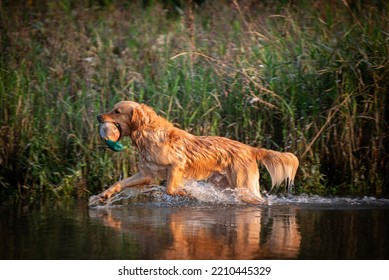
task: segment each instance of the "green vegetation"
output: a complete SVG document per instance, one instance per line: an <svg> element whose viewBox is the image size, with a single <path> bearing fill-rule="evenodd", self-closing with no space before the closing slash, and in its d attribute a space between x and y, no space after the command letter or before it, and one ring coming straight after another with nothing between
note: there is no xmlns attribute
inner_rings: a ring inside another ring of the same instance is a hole
<svg viewBox="0 0 389 280"><path fill-rule="evenodd" d="M5 1L0 4L0 108L0 194L27 195L32 199L44 194L84 197L96 193L122 176L126 176L136 171L136 155L132 149L117 153L107 150L98 135L97 113L106 111L119 100L128 99L147 103L159 113L182 128L198 135L221 135L253 145L295 153L301 161L297 182L297 191L324 194L388 194L388 110L387 99L389 88L389 4L385 1L351 1L302 1L292 4L281 1L205 1L198 5L183 4L178 1L44 1L37 1ZM266 188L270 185L265 175L262 186Z"/></svg>

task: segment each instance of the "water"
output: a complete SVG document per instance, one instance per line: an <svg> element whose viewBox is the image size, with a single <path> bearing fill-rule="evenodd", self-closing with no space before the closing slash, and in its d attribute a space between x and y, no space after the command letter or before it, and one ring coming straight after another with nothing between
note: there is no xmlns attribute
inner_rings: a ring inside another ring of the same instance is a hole
<svg viewBox="0 0 389 280"><path fill-rule="evenodd" d="M162 187L141 188L128 190L111 200L109 206L99 206L89 207L86 201L75 201L48 203L27 206L11 204L2 204L0 208L0 259L363 259L389 259L389 200L370 197L354 198L340 197L326 198L318 196L268 196L263 205L257 206L243 204L235 196L233 190L219 190L205 184L187 186L194 198L171 197L166 195Z"/></svg>

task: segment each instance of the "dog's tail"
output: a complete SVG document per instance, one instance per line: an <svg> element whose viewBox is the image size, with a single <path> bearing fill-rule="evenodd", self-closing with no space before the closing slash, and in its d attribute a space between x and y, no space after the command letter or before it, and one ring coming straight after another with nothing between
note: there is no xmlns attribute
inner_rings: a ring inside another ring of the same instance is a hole
<svg viewBox="0 0 389 280"><path fill-rule="evenodd" d="M287 152L279 152L271 150L267 150L262 148L258 148L256 154L258 162L259 161L264 165L270 174L272 182L272 188L275 186L279 186L285 180L289 193L294 184L294 179L299 165L299 161L295 155L291 153Z"/></svg>

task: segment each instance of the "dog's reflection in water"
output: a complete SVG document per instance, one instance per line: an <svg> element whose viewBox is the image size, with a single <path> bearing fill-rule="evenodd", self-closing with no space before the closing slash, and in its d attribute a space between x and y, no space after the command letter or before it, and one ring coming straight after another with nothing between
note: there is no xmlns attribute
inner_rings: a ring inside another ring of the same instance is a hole
<svg viewBox="0 0 389 280"><path fill-rule="evenodd" d="M120 238L126 237L132 240L142 249L139 256L140 259L290 259L297 258L299 252L301 237L296 215L288 214L279 209L251 207L246 208L233 206L227 207L216 206L204 207L160 207L126 206L118 208L90 209L90 216L100 220L103 224L112 228L120 233Z"/></svg>

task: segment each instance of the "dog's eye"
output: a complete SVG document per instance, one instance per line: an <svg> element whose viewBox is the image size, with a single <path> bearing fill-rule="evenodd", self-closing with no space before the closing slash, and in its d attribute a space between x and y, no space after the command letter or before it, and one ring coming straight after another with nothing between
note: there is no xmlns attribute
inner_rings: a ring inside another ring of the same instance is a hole
<svg viewBox="0 0 389 280"><path fill-rule="evenodd" d="M121 112L121 111L118 107L117 110L116 108L114 112L117 114L120 114Z"/></svg>

